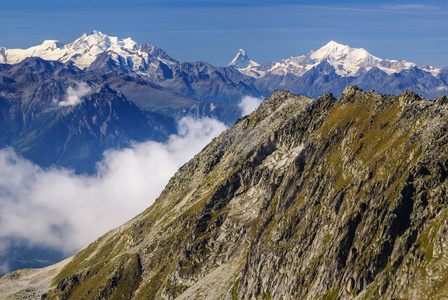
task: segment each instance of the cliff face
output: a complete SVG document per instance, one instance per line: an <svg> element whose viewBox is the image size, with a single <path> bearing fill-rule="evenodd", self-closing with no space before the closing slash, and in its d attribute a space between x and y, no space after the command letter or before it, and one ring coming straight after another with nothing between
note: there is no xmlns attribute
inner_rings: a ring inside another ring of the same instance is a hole
<svg viewBox="0 0 448 300"><path fill-rule="evenodd" d="M44 297L59 299L101 299L105 298L148 299L370 299L378 298L441 299L448 293L448 261L445 249L448 237L448 148L448 102L446 96L430 101L408 91L399 96L381 95L348 87L337 101L329 93L315 99L278 91L264 101L257 111L239 121L213 141L199 154L177 172L155 203L139 216L105 235L74 256L52 280ZM21 277L20 271L8 279Z"/></svg>

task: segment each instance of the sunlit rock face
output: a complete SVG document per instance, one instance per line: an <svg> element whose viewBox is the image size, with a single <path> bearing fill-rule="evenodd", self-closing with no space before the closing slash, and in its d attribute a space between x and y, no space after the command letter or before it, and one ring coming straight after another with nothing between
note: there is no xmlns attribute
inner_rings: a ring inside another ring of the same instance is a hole
<svg viewBox="0 0 448 300"><path fill-rule="evenodd" d="M448 289L444 247L447 241L448 139L448 108L446 96L430 101L408 91L396 97L360 91L357 87L348 87L337 100L329 93L315 99L276 90L256 111L240 120L214 140L174 175L154 205L127 223L103 236L77 254L55 275L46 275L50 280L35 291L50 298L73 299L89 299L123 297L127 299L304 299L308 298L349 299L401 298L406 299L443 299ZM20 281L20 271L14 276Z"/></svg>

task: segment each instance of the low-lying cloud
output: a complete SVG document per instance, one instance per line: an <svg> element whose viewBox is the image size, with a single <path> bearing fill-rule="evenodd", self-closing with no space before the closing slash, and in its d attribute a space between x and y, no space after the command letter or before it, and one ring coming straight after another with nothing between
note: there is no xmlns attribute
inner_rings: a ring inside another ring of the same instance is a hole
<svg viewBox="0 0 448 300"><path fill-rule="evenodd" d="M137 144L131 148L118 151L109 151L99 166L97 176L76 175L69 170L53 169L43 169L28 161L19 157L10 149L4 149L0 151L0 226L0 239L16 238L25 239L31 244L57 248L68 254L81 248L110 229L120 225L135 216L153 203L168 181L178 168L190 159L215 137L226 128L224 124L212 119L200 119L184 118L178 124L178 134L171 136L167 143L148 142ZM0 251L5 252L7 247L0 247Z"/></svg>
<svg viewBox="0 0 448 300"><path fill-rule="evenodd" d="M262 98L258 98L250 96L244 96L238 106L241 110L242 117L248 115L257 109L259 105L263 102L264 99Z"/></svg>
<svg viewBox="0 0 448 300"><path fill-rule="evenodd" d="M75 82L75 87L68 87L64 100L59 102L58 105L61 106L73 106L82 103L82 98L86 96L92 92L92 90L86 83L82 82Z"/></svg>
<svg viewBox="0 0 448 300"><path fill-rule="evenodd" d="M98 165L98 173L92 176L80 175L65 169L44 169L20 157L11 148L0 150L0 229L0 257L4 257L10 247L9 241L16 239L25 241L28 245L54 248L62 251L67 255L76 251L93 241L105 232L126 222L151 205L177 170L227 127L217 120L206 118L199 120L187 117L178 121L178 133L171 136L166 144L150 141L137 144L130 148L105 152L105 159ZM77 105L92 91L86 83L77 83L76 88L68 88L66 98L59 105ZM258 107L263 99L245 96L238 106L243 116L249 114ZM8 261L0 261L0 274L9 271Z"/></svg>

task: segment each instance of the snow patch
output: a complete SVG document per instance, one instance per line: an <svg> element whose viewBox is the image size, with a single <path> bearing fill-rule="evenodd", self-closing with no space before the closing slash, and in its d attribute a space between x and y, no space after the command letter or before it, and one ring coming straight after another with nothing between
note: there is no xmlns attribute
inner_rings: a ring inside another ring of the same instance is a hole
<svg viewBox="0 0 448 300"><path fill-rule="evenodd" d="M176 62L168 61L169 60L159 58L160 61L169 66L174 66L178 64Z"/></svg>

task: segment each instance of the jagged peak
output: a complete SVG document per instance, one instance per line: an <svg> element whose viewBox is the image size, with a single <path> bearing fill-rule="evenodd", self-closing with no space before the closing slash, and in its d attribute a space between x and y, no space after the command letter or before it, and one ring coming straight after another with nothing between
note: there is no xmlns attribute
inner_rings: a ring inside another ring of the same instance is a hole
<svg viewBox="0 0 448 300"><path fill-rule="evenodd" d="M234 67L238 69L244 69L250 67L259 66L259 64L253 61L248 57L246 53L243 49L239 49L236 55L233 59L228 65Z"/></svg>
<svg viewBox="0 0 448 300"><path fill-rule="evenodd" d="M246 56L246 52L242 49L239 49L237 55L239 55Z"/></svg>
<svg viewBox="0 0 448 300"><path fill-rule="evenodd" d="M356 85L352 86L347 86L342 93L343 95L345 94L349 95L347 94L355 94L353 93L360 91L358 92L362 92L362 90Z"/></svg>
<svg viewBox="0 0 448 300"><path fill-rule="evenodd" d="M93 30L92 31L90 35L103 36L107 36L106 34L102 33L102 32L95 29Z"/></svg>

